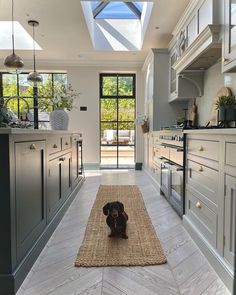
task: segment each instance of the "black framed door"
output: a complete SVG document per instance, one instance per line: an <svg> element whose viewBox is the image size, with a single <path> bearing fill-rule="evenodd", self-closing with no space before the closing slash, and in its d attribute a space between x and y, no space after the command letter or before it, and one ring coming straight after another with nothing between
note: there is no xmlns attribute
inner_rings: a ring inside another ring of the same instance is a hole
<svg viewBox="0 0 236 295"><path fill-rule="evenodd" d="M135 74L109 74L100 74L100 164L101 168L134 168L135 162L135 123L134 125L136 103L135 100Z"/></svg>

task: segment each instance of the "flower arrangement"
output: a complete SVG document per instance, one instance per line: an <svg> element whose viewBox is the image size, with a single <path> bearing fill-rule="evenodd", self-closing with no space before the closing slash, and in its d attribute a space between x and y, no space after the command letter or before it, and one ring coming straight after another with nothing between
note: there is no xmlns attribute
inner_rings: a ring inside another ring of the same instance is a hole
<svg viewBox="0 0 236 295"><path fill-rule="evenodd" d="M143 125L147 120L147 116L146 115L142 115L140 113L134 121L135 124L138 125Z"/></svg>
<svg viewBox="0 0 236 295"><path fill-rule="evenodd" d="M146 115L142 115L140 113L134 121L135 124L137 125L141 125L142 132L144 133L148 133L149 131L149 124L148 119Z"/></svg>
<svg viewBox="0 0 236 295"><path fill-rule="evenodd" d="M68 111L70 111L74 108L76 107L76 101L80 94L79 92L73 89L71 84L68 84L67 88L65 85L58 84L54 85L54 94L55 95L51 96L50 89L43 90L43 96L48 98L43 100L43 104L42 109L47 110L51 107L54 109L64 109Z"/></svg>

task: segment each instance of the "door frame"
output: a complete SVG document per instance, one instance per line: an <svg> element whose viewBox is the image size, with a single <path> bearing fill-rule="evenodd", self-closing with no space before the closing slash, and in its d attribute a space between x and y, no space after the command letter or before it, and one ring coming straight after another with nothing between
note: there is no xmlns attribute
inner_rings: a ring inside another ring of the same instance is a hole
<svg viewBox="0 0 236 295"><path fill-rule="evenodd" d="M102 155L101 157L102 150L101 152L101 147L107 145L102 144L101 141L101 123L108 123L112 124L116 123L117 124L116 131L117 139L118 137L119 124L118 115L119 111L118 109L118 105L119 99L125 98L128 99L134 99L134 115L136 115L136 105L137 107L136 98L136 74L134 73L100 73L99 76L99 140L100 142L99 147L100 145L99 159L100 169L127 169L127 167L123 167L119 167L119 146L123 146L117 143L113 145L109 145L116 147L116 157L117 155L116 167L112 166L112 167L107 166L101 167L101 161ZM118 82L117 85L117 95L115 96L106 95L108 96L102 96L102 77L105 77L117 77L133 77L133 95L129 96L118 95ZM117 107L117 120L115 121L101 121L101 99L116 99ZM128 123L126 124L133 123L134 125L134 144L132 145L127 145L129 146L133 146L134 148L134 166L135 166L136 158L136 127L134 123L134 121L119 121L121 122ZM136 167L128 167L129 169L133 169Z"/></svg>

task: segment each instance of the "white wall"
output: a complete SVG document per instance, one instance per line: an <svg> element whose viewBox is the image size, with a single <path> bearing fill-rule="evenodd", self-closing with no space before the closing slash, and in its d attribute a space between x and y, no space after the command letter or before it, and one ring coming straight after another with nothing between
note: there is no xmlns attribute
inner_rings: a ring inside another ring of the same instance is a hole
<svg viewBox="0 0 236 295"><path fill-rule="evenodd" d="M68 82L72 84L72 87L80 92L80 96L78 102L78 107L69 112L70 117L69 128L71 130L77 130L83 133L84 159L84 163L91 167L98 167L100 161L99 156L100 156L99 119L99 74L103 72L120 73L136 73L136 112L143 113L143 83L140 69L135 67L112 67L104 66L106 67L98 66L71 66L67 67L63 66L49 66L38 67L38 70L59 71L67 71L68 75ZM137 127L136 142L136 162L143 162L143 137L140 129ZM87 106L87 111L80 111L79 106Z"/></svg>
<svg viewBox="0 0 236 295"><path fill-rule="evenodd" d="M210 116L212 105L212 101L215 96L216 98L216 94L219 89L224 86L231 88L233 94L236 94L236 73L231 74L233 73L222 74L221 71L221 63L218 63L210 68L205 72L204 79L204 95L201 97L197 98L199 125L205 126L208 123Z"/></svg>

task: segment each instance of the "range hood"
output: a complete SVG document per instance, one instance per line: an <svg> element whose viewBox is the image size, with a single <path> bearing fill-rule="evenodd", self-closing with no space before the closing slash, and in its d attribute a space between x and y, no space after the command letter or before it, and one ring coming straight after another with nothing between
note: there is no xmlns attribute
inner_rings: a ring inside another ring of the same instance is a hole
<svg viewBox="0 0 236 295"><path fill-rule="evenodd" d="M208 25L197 37L176 61L173 66L177 73L178 74L186 70L206 70L214 64L218 62L219 58L221 58L222 54L222 43L220 37L221 25Z"/></svg>

